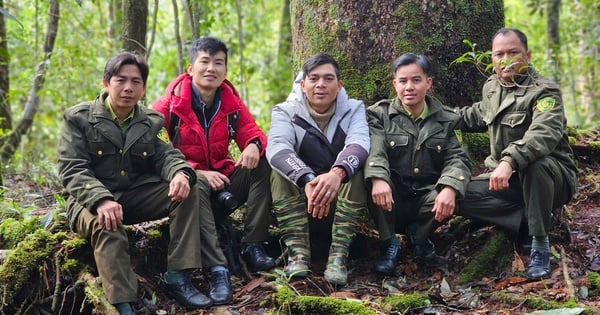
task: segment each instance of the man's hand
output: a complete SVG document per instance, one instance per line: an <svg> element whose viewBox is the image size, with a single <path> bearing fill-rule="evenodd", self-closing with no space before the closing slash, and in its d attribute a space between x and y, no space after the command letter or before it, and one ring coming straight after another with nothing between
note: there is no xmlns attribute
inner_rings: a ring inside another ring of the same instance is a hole
<svg viewBox="0 0 600 315"><path fill-rule="evenodd" d="M250 142L242 152L235 165L236 167L240 166L244 169L255 169L258 165L260 157L260 153L259 149L256 144Z"/></svg>
<svg viewBox="0 0 600 315"><path fill-rule="evenodd" d="M100 202L96 209L98 217L98 223L101 227L115 231L117 230L118 225L122 222L123 218L123 213L122 206L118 202L111 200L107 199Z"/></svg>
<svg viewBox="0 0 600 315"><path fill-rule="evenodd" d="M320 219L327 216L329 212L330 204L336 197L341 183L341 177L333 171L331 171L320 175L305 185L305 191L308 202L307 212L316 218Z"/></svg>
<svg viewBox="0 0 600 315"><path fill-rule="evenodd" d="M175 175L169 184L169 190L168 195L172 201L181 201L187 198L190 191L190 187L188 178L184 174L180 172Z"/></svg>
<svg viewBox="0 0 600 315"><path fill-rule="evenodd" d="M495 168L490 177L489 182L489 190L493 191L496 190L502 190L508 188L509 184L509 179L511 178L513 171L512 167L509 163L505 161L501 161L497 167Z"/></svg>
<svg viewBox="0 0 600 315"><path fill-rule="evenodd" d="M392 192L390 185L384 180L380 178L372 178L372 190L371 195L374 204L387 211L391 211L394 203Z"/></svg>
<svg viewBox="0 0 600 315"><path fill-rule="evenodd" d="M452 216L454 212L455 206L456 191L451 187L445 186L439 193L435 200L434 205L432 212L434 212L435 217L434 217L436 221L441 222Z"/></svg>
<svg viewBox="0 0 600 315"><path fill-rule="evenodd" d="M222 190L225 186L230 184L230 182L229 178L225 175L219 172L215 171L207 171L199 170L198 172L206 178L213 192L214 191L218 191Z"/></svg>

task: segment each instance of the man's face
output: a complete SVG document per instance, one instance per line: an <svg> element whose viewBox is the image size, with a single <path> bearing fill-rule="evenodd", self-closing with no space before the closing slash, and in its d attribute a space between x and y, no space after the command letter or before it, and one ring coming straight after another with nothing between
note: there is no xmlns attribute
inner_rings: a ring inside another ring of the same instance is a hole
<svg viewBox="0 0 600 315"><path fill-rule="evenodd" d="M303 91L307 98L309 103L313 109L319 113L324 113L332 106L335 99L342 86L342 81L338 79L333 64L323 64L311 70L300 83Z"/></svg>
<svg viewBox="0 0 600 315"><path fill-rule="evenodd" d="M134 107L144 94L146 87L143 81L141 73L139 69L136 65L126 64L119 69L118 73L111 77L109 82L103 81L104 90L109 96L111 105L116 112L128 112Z"/></svg>
<svg viewBox="0 0 600 315"><path fill-rule="evenodd" d="M424 104L424 100L427 92L432 84L432 78L427 76L419 65L415 64L403 65L396 70L394 81L393 79L393 85L397 93L398 97L404 106L411 107L415 107Z"/></svg>
<svg viewBox="0 0 600 315"><path fill-rule="evenodd" d="M211 56L207 51L199 51L193 63L187 66L188 73L192 76L194 85L201 91L214 91L221 85L225 78L227 73L226 60L226 56L224 52L220 51Z"/></svg>
<svg viewBox="0 0 600 315"><path fill-rule="evenodd" d="M492 44L492 60L496 74L503 80L507 82L513 82L515 76L526 72L529 61L531 56L531 52L526 50L524 46L519 39L516 33L512 32L509 32L505 34L500 34L495 37Z"/></svg>

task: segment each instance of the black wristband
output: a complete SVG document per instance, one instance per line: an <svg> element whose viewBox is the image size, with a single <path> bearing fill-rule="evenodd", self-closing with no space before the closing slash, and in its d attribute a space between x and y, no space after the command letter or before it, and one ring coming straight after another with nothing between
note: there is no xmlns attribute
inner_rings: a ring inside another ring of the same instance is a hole
<svg viewBox="0 0 600 315"><path fill-rule="evenodd" d="M316 177L316 175L315 174L311 172L303 175L299 178L297 183L300 188L304 188L307 183L315 179Z"/></svg>
<svg viewBox="0 0 600 315"><path fill-rule="evenodd" d="M249 143L254 144L257 146L257 147L260 153L261 151L262 153L262 147L261 143L259 139L255 139L257 140L254 140Z"/></svg>

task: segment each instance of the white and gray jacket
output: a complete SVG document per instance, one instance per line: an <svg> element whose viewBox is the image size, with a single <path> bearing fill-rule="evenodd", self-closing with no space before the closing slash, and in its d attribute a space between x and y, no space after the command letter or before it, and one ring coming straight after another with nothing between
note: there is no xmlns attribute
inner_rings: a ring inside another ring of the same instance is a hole
<svg viewBox="0 0 600 315"><path fill-rule="evenodd" d="M369 131L364 102L349 98L344 88L339 91L336 100L336 109L329 123L325 134L320 130L315 121L310 115L306 98L300 87L301 74L294 81L293 89L286 101L275 106L272 111L266 156L273 169L296 184L303 175L313 173L317 175L328 172L333 166L342 167L347 173L346 181L362 168L368 155L370 147Z"/></svg>

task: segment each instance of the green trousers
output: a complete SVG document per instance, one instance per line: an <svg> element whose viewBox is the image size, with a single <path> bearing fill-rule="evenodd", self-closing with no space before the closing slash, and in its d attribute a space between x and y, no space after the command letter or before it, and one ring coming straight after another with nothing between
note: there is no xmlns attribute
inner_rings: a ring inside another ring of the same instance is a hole
<svg viewBox="0 0 600 315"><path fill-rule="evenodd" d="M462 216L498 226L513 233L517 233L524 219L527 224L530 236L546 236L550 233L552 211L569 202L575 190L577 182L577 174L562 165L552 158L547 157L535 161L526 168L514 173L509 182L509 188L499 191L489 191L489 178L484 177L476 178L469 183L464 199L459 204L458 214Z"/></svg>
<svg viewBox="0 0 600 315"><path fill-rule="evenodd" d="M256 169L251 170L236 168L230 177L230 184L227 190L233 194L240 204L246 203L246 214L244 220L244 235L241 243L265 242L269 238L268 230L272 218L271 207L272 203L271 198L270 178L271 168L266 159L262 156ZM219 223L232 213L214 204L211 200L212 191L206 178L198 172L196 188L199 192L200 224L201 233L203 269L208 270L214 266L227 266L227 261L219 243L215 224Z"/></svg>
<svg viewBox="0 0 600 315"><path fill-rule="evenodd" d="M272 171L271 182L275 214L282 233L282 239L288 248L290 258L300 255L309 261L311 256L310 249L309 220L307 210L307 202L304 190L300 188L277 172ZM330 255L347 256L349 245L356 233L366 210L366 193L362 171L356 173L348 182L341 185L336 199L332 203L329 215L321 220L327 220L333 218L331 229L331 244Z"/></svg>
<svg viewBox="0 0 600 315"><path fill-rule="evenodd" d="M425 244L433 230L439 225L434 219L434 215L432 211L438 193L435 189L421 195L404 195L393 188L394 194L394 204L391 211L387 211L374 205L369 206L370 213L374 220L379 232L380 241L385 241L390 239L395 236L395 233L410 233L417 244Z"/></svg>
<svg viewBox="0 0 600 315"><path fill-rule="evenodd" d="M128 225L169 217L170 221L169 230L170 240L167 257L167 271L201 268L200 218L198 208L198 197L197 190L192 188L187 199L179 203L173 203L168 196L169 184L165 182L148 184L123 192L117 200L122 206L124 214L123 224ZM94 257L106 299L112 304L137 301L137 279L130 262L129 243L127 234L122 225L119 225L116 231L104 229L98 223L97 214L91 212L87 209L82 209L75 221L74 231L89 241L93 250ZM68 203L75 207L82 207L79 203Z"/></svg>

